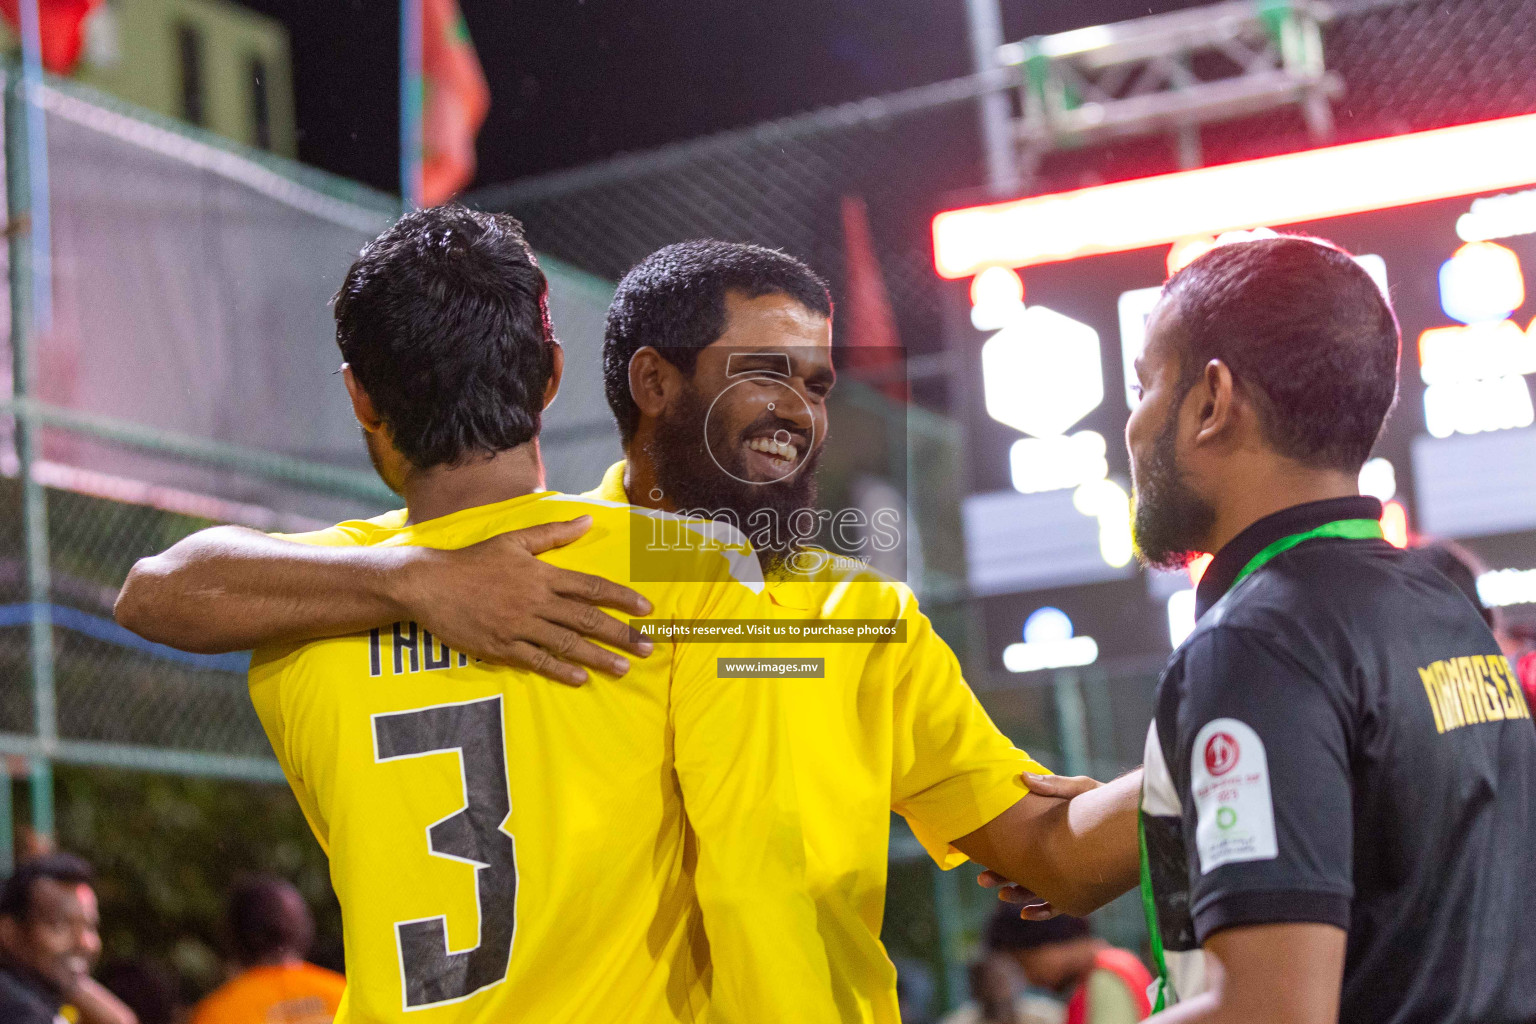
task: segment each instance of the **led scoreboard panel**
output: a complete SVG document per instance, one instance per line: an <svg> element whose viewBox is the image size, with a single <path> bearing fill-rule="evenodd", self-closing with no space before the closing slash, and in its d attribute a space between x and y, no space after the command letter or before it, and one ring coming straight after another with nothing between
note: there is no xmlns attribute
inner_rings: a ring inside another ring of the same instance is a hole
<svg viewBox="0 0 1536 1024"><path fill-rule="evenodd" d="M1128 465L1122 433L1132 403L1129 366L1141 343L1144 320L1169 272L1211 247L1279 231L1316 235L1351 251L1390 295L1404 332L1399 401L1362 479L1362 489L1388 500L1387 532L1454 538L1489 564L1482 594L1513 620L1536 619L1536 297L1526 293L1536 286L1536 117L1520 117L1215 167L940 214L933 225L938 273L969 284L949 342L970 356L962 398L972 490L964 508L971 589L982 597L991 662L997 671L1030 671L1112 658L1163 654L1190 623L1192 599L1188 574L1143 574L1130 558Z"/></svg>

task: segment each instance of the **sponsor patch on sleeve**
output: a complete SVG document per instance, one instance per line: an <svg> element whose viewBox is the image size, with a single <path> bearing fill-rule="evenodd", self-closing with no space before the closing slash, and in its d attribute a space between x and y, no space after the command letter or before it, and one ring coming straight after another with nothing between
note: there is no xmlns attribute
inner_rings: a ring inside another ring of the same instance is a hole
<svg viewBox="0 0 1536 1024"><path fill-rule="evenodd" d="M1208 723L1197 733L1191 755L1191 787L1197 818L1196 841L1202 876L1225 864L1275 859L1278 852L1266 751L1262 740L1252 728L1237 719L1219 718Z"/></svg>

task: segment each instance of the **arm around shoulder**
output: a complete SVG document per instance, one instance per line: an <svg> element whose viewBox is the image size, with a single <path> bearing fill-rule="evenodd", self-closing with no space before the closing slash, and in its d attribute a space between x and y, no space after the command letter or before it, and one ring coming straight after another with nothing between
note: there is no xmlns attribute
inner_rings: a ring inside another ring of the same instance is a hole
<svg viewBox="0 0 1536 1024"><path fill-rule="evenodd" d="M113 609L118 623L152 641L200 653L226 653L274 643L293 642L343 634L391 621L399 608L394 592L400 582L395 574L409 554L409 549L336 548L300 544L236 526L219 526L189 536L159 555L143 558L133 566Z"/></svg>
<svg viewBox="0 0 1536 1024"><path fill-rule="evenodd" d="M537 556L581 537L591 526L590 516L567 521L537 524L453 550L411 545L379 546L299 542L231 526L211 528L182 540L162 554L142 559L134 566L117 600L117 622L149 640L200 653L218 653L346 635L402 621L416 621L457 650L490 663L528 669L560 682L578 685L589 679L584 665L620 676L630 668L627 657L598 643L644 658L652 646L628 624L601 610L609 607L638 617L651 610L642 594L597 576L556 567Z"/></svg>

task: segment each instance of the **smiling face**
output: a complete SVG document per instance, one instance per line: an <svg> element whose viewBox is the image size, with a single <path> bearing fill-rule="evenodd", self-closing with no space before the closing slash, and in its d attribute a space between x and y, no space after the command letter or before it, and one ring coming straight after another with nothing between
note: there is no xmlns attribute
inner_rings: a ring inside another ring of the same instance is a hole
<svg viewBox="0 0 1536 1024"><path fill-rule="evenodd" d="M834 384L830 320L787 296L775 293L750 299L737 292L726 293L726 329L716 341L698 352L693 372L657 421L652 453L658 481L672 508L691 511L728 511L743 526L757 513L767 510L782 519L816 503L815 470L828 433L826 400Z"/></svg>
<svg viewBox="0 0 1536 1024"><path fill-rule="evenodd" d="M748 299L730 291L726 297L727 328L718 340L699 353L691 384L696 397L708 404L703 429L711 459L724 472L744 483L764 485L789 482L802 476L819 453L827 435L826 399L836 381L832 362L830 321L786 296L774 294Z"/></svg>
<svg viewBox="0 0 1536 1024"><path fill-rule="evenodd" d="M63 992L68 992L86 976L100 953L99 920L95 893L89 885L65 883L44 876L32 884L25 917L20 920L8 917L0 919L0 942L8 955Z"/></svg>

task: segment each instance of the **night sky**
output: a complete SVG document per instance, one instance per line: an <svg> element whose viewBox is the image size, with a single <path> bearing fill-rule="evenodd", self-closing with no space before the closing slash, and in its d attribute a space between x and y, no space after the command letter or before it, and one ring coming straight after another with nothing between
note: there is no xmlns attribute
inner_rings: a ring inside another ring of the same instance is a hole
<svg viewBox="0 0 1536 1024"><path fill-rule="evenodd" d="M492 111L479 140L479 186L580 164L607 156L967 73L970 64L963 0L700 0L459 0L493 91ZM246 6L281 19L289 28L294 52L300 156L306 162L393 192L397 189L397 16L395 5L374 0L241 0ZM1009 39L1196 6L1191 0L1003 0Z"/></svg>

